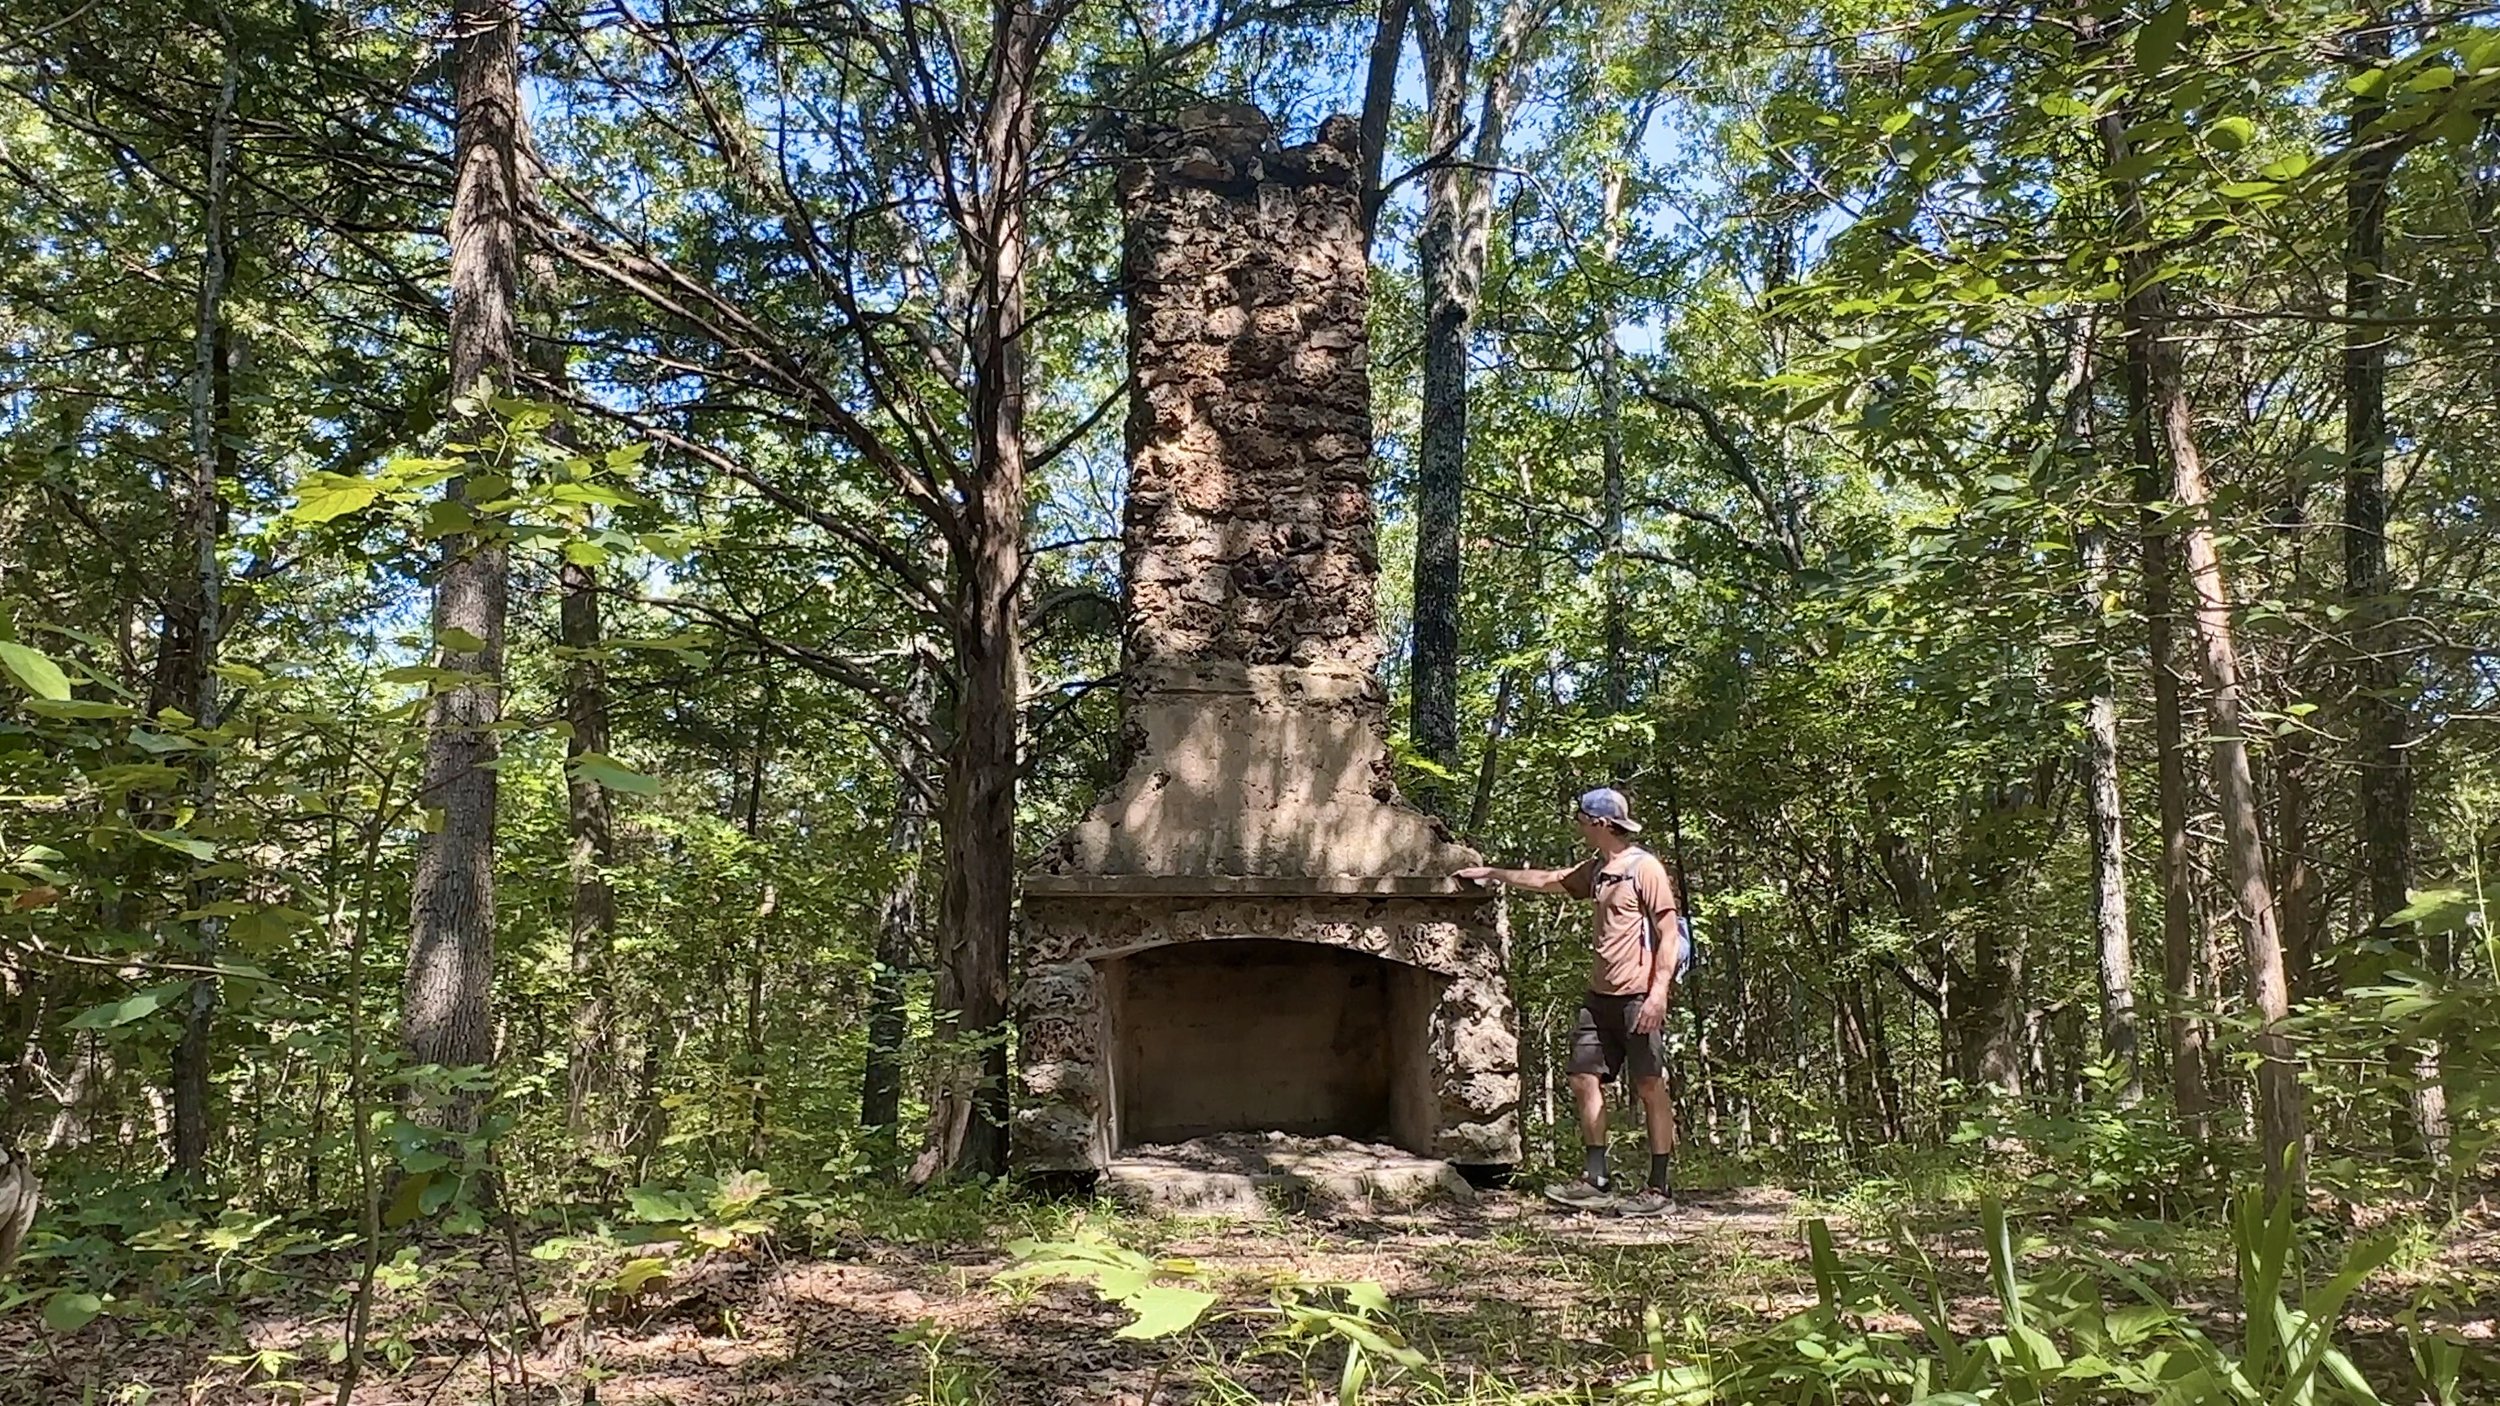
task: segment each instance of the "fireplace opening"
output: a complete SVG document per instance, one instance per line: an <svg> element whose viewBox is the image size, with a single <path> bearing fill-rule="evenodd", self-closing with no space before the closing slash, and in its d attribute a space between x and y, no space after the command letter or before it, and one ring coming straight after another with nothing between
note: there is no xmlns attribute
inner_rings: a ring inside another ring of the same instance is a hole
<svg viewBox="0 0 2500 1406"><path fill-rule="evenodd" d="M1271 939L1226 939L1154 947L1101 962L1111 1068L1112 1144L1121 1151L1222 1133L1269 1131L1390 1143L1421 1155L1430 1155L1437 1119L1429 1025L1446 978L1421 968L1339 948Z"/></svg>

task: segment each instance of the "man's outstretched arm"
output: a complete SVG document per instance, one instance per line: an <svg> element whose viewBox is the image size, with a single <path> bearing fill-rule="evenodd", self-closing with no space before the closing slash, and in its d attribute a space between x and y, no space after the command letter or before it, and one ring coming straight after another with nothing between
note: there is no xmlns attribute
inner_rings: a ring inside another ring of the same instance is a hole
<svg viewBox="0 0 2500 1406"><path fill-rule="evenodd" d="M1574 869L1511 869L1488 866L1471 866L1454 872L1453 877L1463 880L1486 881L1543 893L1567 894L1566 880Z"/></svg>

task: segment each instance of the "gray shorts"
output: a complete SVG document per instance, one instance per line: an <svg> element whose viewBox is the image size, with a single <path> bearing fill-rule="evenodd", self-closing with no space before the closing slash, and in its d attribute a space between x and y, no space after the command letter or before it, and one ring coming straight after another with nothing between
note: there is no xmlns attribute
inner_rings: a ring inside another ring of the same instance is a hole
<svg viewBox="0 0 2500 1406"><path fill-rule="evenodd" d="M1632 1080L1663 1077L1663 1030L1646 1035L1632 1033L1631 1024L1645 996L1641 994L1616 995L1589 993L1584 997L1572 1033L1568 1072L1610 1079L1627 1072Z"/></svg>

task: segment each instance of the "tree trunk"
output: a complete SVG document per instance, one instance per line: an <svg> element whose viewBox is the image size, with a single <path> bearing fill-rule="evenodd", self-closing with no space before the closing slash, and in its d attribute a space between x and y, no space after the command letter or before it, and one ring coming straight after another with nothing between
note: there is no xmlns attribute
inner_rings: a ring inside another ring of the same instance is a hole
<svg viewBox="0 0 2500 1406"><path fill-rule="evenodd" d="M1454 767L1459 750L1458 707L1459 601L1463 583L1461 541L1466 464L1470 331L1490 246L1492 167L1500 161L1509 118L1518 101L1517 59L1533 19L1524 0L1508 0L1489 55L1471 162L1455 159L1466 135L1474 52L1474 0L1450 0L1437 15L1428 0L1415 0L1410 8L1425 72L1428 142L1439 162L1427 179L1424 227L1416 249L1424 293L1421 426L1415 498L1417 537L1413 584L1414 618L1410 676L1412 742L1423 759L1443 769ZM1456 800L1440 777L1428 775L1416 786L1418 803L1445 815Z"/></svg>
<svg viewBox="0 0 2500 1406"><path fill-rule="evenodd" d="M2097 527L2084 532L2080 541L2085 591L2098 639L2085 721L2084 750L2094 874L2093 899L2100 1008L2102 1058L2120 1070L2120 1100L2130 1107L2143 1097L2127 887L2123 805L2120 778L2119 728L2109 642L2104 625L2113 588L2106 539Z"/></svg>
<svg viewBox="0 0 2500 1406"><path fill-rule="evenodd" d="M916 1182L941 1174L1003 1174L1008 1150L1007 968L1015 891L1015 809L1020 761L1021 651L1017 594L1023 571L1025 496L1027 199L1037 128L1037 76L1048 28L1027 0L1000 0L995 7L980 161L986 180L969 231L984 263L970 349L975 460L961 505L951 584L958 687L944 802L945 877L937 983L939 1045L948 1069L933 1099L931 1139L913 1173Z"/></svg>
<svg viewBox="0 0 2500 1406"><path fill-rule="evenodd" d="M1413 583L1413 637L1410 673L1411 741L1423 759L1446 769L1455 763L1458 750L1457 681L1459 638L1458 602L1462 584L1461 533L1465 463L1468 328L1473 291L1462 287L1459 263L1459 172L1443 169L1429 177L1424 229L1417 249L1425 288L1421 427L1415 496L1417 527ZM1415 801L1438 814L1448 808L1447 787L1429 772L1416 780ZM1436 103L1432 132L1437 150L1444 136L1443 104ZM1450 116L1448 139L1456 140L1458 117Z"/></svg>
<svg viewBox="0 0 2500 1406"><path fill-rule="evenodd" d="M611 744L598 568L566 557L558 569L559 640L563 655L558 707L567 725L568 951L572 1006L567 1057L567 1127L578 1158L591 1165L623 1153L623 1119L616 1103L619 1075L613 964L616 911L609 875L616 861L611 793L579 770L582 757L609 755ZM562 391L568 376L553 261L533 254L527 291L533 324L529 352L532 367L551 394Z"/></svg>
<svg viewBox="0 0 2500 1406"><path fill-rule="evenodd" d="M1955 1075L1970 1091L1991 1090L2010 1097L2023 1093L2023 1003L2022 956L2018 945L2009 947L1998 934L1983 932L1970 969L1953 985L1951 1018L1954 1028Z"/></svg>
<svg viewBox="0 0 2500 1406"><path fill-rule="evenodd" d="M2210 1099L2204 1075L2209 1031L2196 1010L2198 936L2181 689L2174 648L2173 543L2161 506L2164 499L2152 425L2148 360L2140 338L2130 336L2124 349L2130 432L2141 524L2139 535L2157 766L2156 782L2159 823L2166 1037L2173 1101L2183 1134L2200 1142L2206 1135Z"/></svg>
<svg viewBox="0 0 2500 1406"><path fill-rule="evenodd" d="M2288 992L2294 1001L2318 995L2334 968L2322 947L2320 885L2313 857L2309 776L2314 757L2309 740L2296 724L2276 738L2273 749L2275 792L2275 876ZM2283 697L2288 704L2300 699L2291 659L2286 659L2283 674Z"/></svg>
<svg viewBox="0 0 2500 1406"><path fill-rule="evenodd" d="M585 1156L615 1152L612 1098L616 1077L612 961L616 909L608 874L615 857L610 795L576 768L568 773L568 828L569 952L573 994L567 1086L567 1125ZM594 568L566 561L560 571L560 637L567 654L562 711L572 730L566 749L569 762L588 754L606 755L609 743L598 585Z"/></svg>
<svg viewBox="0 0 2500 1406"><path fill-rule="evenodd" d="M2412 789L2408 744L2411 722L2404 694L2403 650L2385 538L2389 510L2385 465L2390 436L2384 407L2389 329L2368 324L2384 314L2387 188L2399 156L2388 137L2367 132L2386 111L2383 97L2357 92L2349 114L2348 141L2356 151L2346 180L2345 327L2341 365L2345 408L2345 595L2352 622L2352 711L2357 748L2357 823L2368 931L2394 945L2400 964L2420 971L2424 951L2415 933L2380 930L2410 901ZM2409 1099L2391 1118L2397 1148L2417 1156L2444 1157L2447 1120L2438 1046L2400 1044L2389 1052L2391 1066L2411 1085ZM2365 63L2383 60L2390 52L2388 21L2375 13L2347 37L2350 52Z"/></svg>
<svg viewBox="0 0 2500 1406"><path fill-rule="evenodd" d="M1463 833L1467 837L1481 837L1488 822L1498 775L1502 741L1510 725L1510 714L1521 686L1520 669L1508 668L1499 675L1474 789Z"/></svg>
<svg viewBox="0 0 2500 1406"><path fill-rule="evenodd" d="M2209 491L2163 296L2142 253L2131 256L2127 309L2131 335L2145 343L2150 401L2172 464L2172 499L2185 514L2183 533L2198 663L2204 686L2211 764L2247 973L2248 999L2259 1020L2257 1088L2258 1122L2270 1190L2282 1195L2305 1181L2305 1117L2294 1052L2285 1026L2289 1003L2271 879L2246 740L2228 586L2222 570ZM2124 142L2110 118L2112 161L2124 159ZM2140 205L2132 225L2141 234Z"/></svg>
<svg viewBox="0 0 2500 1406"><path fill-rule="evenodd" d="M1630 631L1623 554L1626 487L1626 455L1621 356L1613 297L1601 299L1601 323L1596 350L1601 447L1600 526L1603 658L1600 662L1603 704L1608 715L1618 717L1629 709ZM1623 197L1629 153L1608 164L1602 183L1601 277L1609 276L1620 254L1623 235ZM1610 739L1610 785L1627 785L1630 759Z"/></svg>
<svg viewBox="0 0 2500 1406"><path fill-rule="evenodd" d="M403 1039L411 1063L455 1068L483 1066L492 1060L491 993L495 920L493 867L498 797L496 762L508 580L507 542L489 523L445 538L434 608L440 667L473 679L437 693L429 712L424 799L440 815L421 845L413 881L410 950L403 992ZM517 13L513 0L455 0L452 45L456 117L455 186L449 231L452 288L450 334L453 394L469 396L483 381L506 391L514 384L517 247L516 171L519 136ZM458 428L489 454L501 430L483 409ZM454 1130L474 1128L478 1101L466 1093L451 1100L445 1123ZM447 487L448 501L474 511L473 476L465 472Z"/></svg>
<svg viewBox="0 0 2500 1406"><path fill-rule="evenodd" d="M908 1031L906 975L912 965L919 922L920 859L924 844L928 810L926 738L933 710L934 664L925 646L912 649L904 691L905 713L898 728L895 805L886 845L896 869L880 913L869 1002L869 1024L860 1121L873 1165L881 1175L891 1175L901 1167L900 1129L903 1052Z"/></svg>
<svg viewBox="0 0 2500 1406"><path fill-rule="evenodd" d="M766 982L770 931L777 909L777 885L767 876L753 916L747 960L744 1043L739 1060L747 1082L748 1114L745 1156L748 1167L761 1167L767 1150L768 1095L766 1021ZM771 759L776 696L767 672L744 809L742 827L751 853L760 855L761 818Z"/></svg>
<svg viewBox="0 0 2500 1406"><path fill-rule="evenodd" d="M1409 0L1381 0L1370 52L1359 129L1361 215L1367 246L1376 229L1378 211L1383 198L1383 168L1390 124L1394 111L1397 76L1407 28Z"/></svg>
<svg viewBox="0 0 2500 1406"><path fill-rule="evenodd" d="M223 630L224 580L220 548L225 516L219 483L232 475L231 450L223 440L231 413L230 334L223 311L230 270L228 187L232 157L232 128L240 70L239 55L230 33L222 33L224 55L219 93L206 138L202 252L189 409L192 482L183 500L181 535L190 560L184 614L188 615L183 708L203 731L219 726L221 706L216 669ZM172 1057L172 1174L195 1184L204 1176L211 1132L210 1095L214 1013L218 1002L217 979L202 977L191 982L183 1009L183 1026ZM191 753L191 797L196 825L211 819L217 803L219 749L213 743ZM224 920L210 915L198 920L194 959L204 966L216 964ZM205 911L220 897L215 885L202 881L193 885L192 908Z"/></svg>
<svg viewBox="0 0 2500 1406"><path fill-rule="evenodd" d="M1888 1142L1898 1144L1906 1139L1907 1127L1902 1089L1886 1022L1884 997L1881 989L1853 988L1852 999L1858 1002L1858 1018L1865 1030L1873 1060L1884 1137Z"/></svg>

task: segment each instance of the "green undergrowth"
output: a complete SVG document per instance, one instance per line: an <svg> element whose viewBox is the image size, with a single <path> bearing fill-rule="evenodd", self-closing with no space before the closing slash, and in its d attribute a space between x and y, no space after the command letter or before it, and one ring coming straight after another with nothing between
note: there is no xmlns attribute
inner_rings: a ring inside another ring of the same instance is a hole
<svg viewBox="0 0 2500 1406"><path fill-rule="evenodd" d="M381 1310L360 1356L370 1374L398 1373L450 1335L516 1358L555 1333L598 1334L665 1310L719 1268L889 1256L924 1265L1010 1256L991 1288L1013 1314L1053 1282L1077 1282L1121 1311L1105 1330L1190 1402L1669 1403L2241 1402L2292 1405L2493 1400L2500 1375L2460 1325L2489 1313L2500 1275L2456 1262L2452 1228L2421 1202L2302 1216L2176 1199L2149 1216L2098 1210L2097 1193L2042 1183L2043 1159L2007 1159L1982 1176L1904 1160L1885 1176L1779 1211L1714 1220L1706 1192L1684 1225L1665 1237L1612 1235L1537 1216L1401 1224L1394 1293L1375 1280L1304 1275L1276 1264L1348 1263L1370 1232L1290 1214L1248 1223L1133 1214L1101 1202L1038 1199L1010 1186L779 1188L754 1171L639 1185L614 1203L561 1205L445 1229L459 1207L387 1226L374 1281ZM283 1399L339 1371L363 1240L349 1217L194 1208L170 1192L74 1188L46 1216L4 1298L56 1349L98 1332L212 1343L217 1369ZM1000 1363L935 1315L893 1335L894 1351L922 1364L915 1400L927 1406L1001 1401ZM290 1350L250 1349L246 1316L278 1303L309 1330Z"/></svg>
<svg viewBox="0 0 2500 1406"><path fill-rule="evenodd" d="M2247 1195L2190 1222L2084 1216L2025 1223L1991 1192L1952 1233L1917 1230L1905 1214L1840 1230L1819 1215L1802 1222L1805 1256L1737 1234L1611 1246L1523 1228L1433 1259L1433 1288L1393 1300L1376 1285L1272 1275L1248 1294L1199 1261L1120 1243L1114 1227L1081 1224L1068 1239L1018 1241L1000 1284L1013 1295L1049 1280L1080 1282L1123 1313L1118 1340L1179 1340L1178 1358L1217 1402L1611 1403L1663 1406L2025 1402L2046 1406L2113 1401L2300 1406L2483 1400L2500 1387L2500 1369L2459 1325L2484 1290L2454 1277L2427 1276L2426 1230L2403 1221L2360 1236ZM1496 1290L1543 1277L1571 1286L1563 1302L1542 1309L1508 1303ZM1952 1207L1929 1205L1916 1220L1951 1219Z"/></svg>

